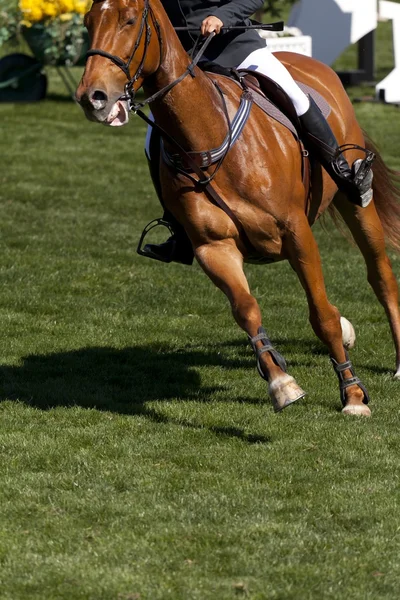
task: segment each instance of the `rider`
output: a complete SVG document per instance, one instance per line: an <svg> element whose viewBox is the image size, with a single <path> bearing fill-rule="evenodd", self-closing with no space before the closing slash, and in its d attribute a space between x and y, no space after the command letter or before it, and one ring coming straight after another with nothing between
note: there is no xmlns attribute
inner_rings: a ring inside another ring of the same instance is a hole
<svg viewBox="0 0 400 600"><path fill-rule="evenodd" d="M254 70L266 75L280 85L288 95L292 101L303 130L303 136L318 160L323 165L340 189L345 192L349 199L356 204L363 207L367 206L372 198L372 173L370 169L371 161L357 159L351 167L338 148L338 143L328 123L312 98L304 93L293 79L289 72L267 47L265 42L254 29L220 32L223 27L243 25L251 25L250 16L264 5L262 0L162 0L163 6L174 27L185 26L200 30L203 36L207 36L213 32L217 34L206 49L205 58L224 67L233 67ZM174 233L167 241L160 245L148 244L144 247L144 252L147 256L166 262L174 261L191 264L193 258L185 231L170 215L165 213L163 219L171 224ZM197 39L185 31L178 34L185 49L190 50ZM158 164L151 162L147 145L147 152L151 174L161 201L160 187L157 183L158 173Z"/></svg>

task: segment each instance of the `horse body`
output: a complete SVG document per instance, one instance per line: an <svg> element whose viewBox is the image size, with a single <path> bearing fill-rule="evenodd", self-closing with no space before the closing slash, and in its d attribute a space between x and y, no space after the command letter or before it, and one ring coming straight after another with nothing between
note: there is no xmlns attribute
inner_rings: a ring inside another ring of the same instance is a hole
<svg viewBox="0 0 400 600"><path fill-rule="evenodd" d="M333 201L349 227L366 260L369 280L388 316L397 352L397 368L400 375L400 318L396 283L386 254L382 224L373 201L365 210L353 205L338 192L335 184L320 167L314 168L310 199L305 189L301 174L301 155L294 137L255 105L239 140L233 145L213 181L214 188L232 211L245 232L218 206L184 176L174 172L162 161L160 169L160 178L165 205L184 227L192 243L197 261L209 277L228 296L234 317L250 338L259 338L254 343L262 376L267 379L273 400L278 408L282 408L304 394L275 358L273 352L265 351L265 340L260 338L261 314L257 302L251 294L243 269L243 263L254 255L273 261L288 259L298 275L308 299L311 324L317 336L325 343L335 364L346 365L347 357L343 346L339 311L327 301L318 248L310 227ZM147 98L175 81L188 67L189 61L159 1L153 0L147 26L152 33L150 40L139 37L142 11L141 0L133 5L126 0L95 1L86 20L93 46L126 60L131 56L128 74L139 73L134 89L143 86ZM223 92L230 119L235 115L242 92L235 83L223 77L209 77L196 68L195 77L189 76L151 104L156 121L188 151L202 151L220 146L227 132L227 123L220 96L211 79L215 79ZM280 57L295 79L313 87L325 97L332 109L329 121L340 144L348 141L364 147L364 137L355 117L353 107L335 73L328 67L312 59L288 53L280 53ZM126 80L124 73L105 56L90 56L76 96L90 120L105 122L119 110ZM379 157L374 191L387 233L395 244L399 239L399 229L392 221L400 216L388 171ZM342 390L344 413L370 415L365 389L360 383L351 384L353 373L350 366L343 368L343 378L350 384ZM358 156L353 150L348 158L351 164ZM138 41L135 53L131 57L134 40Z"/></svg>

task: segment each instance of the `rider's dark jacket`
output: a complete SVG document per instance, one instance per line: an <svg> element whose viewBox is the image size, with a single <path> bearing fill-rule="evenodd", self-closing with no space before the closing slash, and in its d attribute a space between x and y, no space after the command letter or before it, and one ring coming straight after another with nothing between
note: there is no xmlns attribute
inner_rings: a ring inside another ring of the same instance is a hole
<svg viewBox="0 0 400 600"><path fill-rule="evenodd" d="M224 26L251 25L250 16L264 5L262 0L161 0L169 18L174 26L189 26L200 30L201 23L208 16L216 16L223 22ZM226 67L236 67L253 51L266 46L266 42L258 34L254 29L245 31L232 31L218 34L208 47L205 58ZM197 35L196 33L177 32L185 49L189 50L194 45Z"/></svg>

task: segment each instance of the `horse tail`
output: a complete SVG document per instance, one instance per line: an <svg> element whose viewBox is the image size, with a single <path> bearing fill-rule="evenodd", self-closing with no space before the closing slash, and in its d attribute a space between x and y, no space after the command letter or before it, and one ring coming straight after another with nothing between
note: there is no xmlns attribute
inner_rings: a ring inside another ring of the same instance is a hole
<svg viewBox="0 0 400 600"><path fill-rule="evenodd" d="M385 236L390 245L396 250L400 252L400 172L390 168L386 165L378 149L365 132L363 132L366 144L366 148L377 155L373 164L373 172L374 176L373 183L374 200L376 209L382 224Z"/></svg>

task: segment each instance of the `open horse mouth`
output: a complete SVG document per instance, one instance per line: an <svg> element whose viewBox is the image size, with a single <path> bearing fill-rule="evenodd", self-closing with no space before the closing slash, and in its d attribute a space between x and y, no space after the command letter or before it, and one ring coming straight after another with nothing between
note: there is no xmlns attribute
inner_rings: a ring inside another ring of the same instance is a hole
<svg viewBox="0 0 400 600"><path fill-rule="evenodd" d="M128 105L126 101L117 100L112 107L108 115L103 123L108 126L117 127L122 126L127 124L129 120L129 114Z"/></svg>

